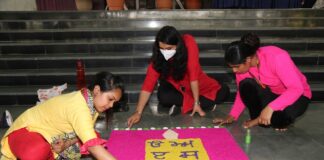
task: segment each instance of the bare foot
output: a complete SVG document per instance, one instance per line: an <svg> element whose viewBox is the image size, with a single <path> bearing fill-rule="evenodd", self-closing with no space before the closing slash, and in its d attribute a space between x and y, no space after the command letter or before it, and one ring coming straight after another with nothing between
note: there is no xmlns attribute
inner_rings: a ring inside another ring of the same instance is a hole
<svg viewBox="0 0 324 160"><path fill-rule="evenodd" d="M256 119L250 120L245 121L243 125L244 128L250 128L255 126L259 124L257 117Z"/></svg>
<svg viewBox="0 0 324 160"><path fill-rule="evenodd" d="M215 118L213 121L213 123L219 125L217 126L222 126L224 124L228 124L233 123L233 122L235 118L233 116L229 115L225 118Z"/></svg>
<svg viewBox="0 0 324 160"><path fill-rule="evenodd" d="M288 130L287 128L276 128L275 130L280 132L284 132Z"/></svg>

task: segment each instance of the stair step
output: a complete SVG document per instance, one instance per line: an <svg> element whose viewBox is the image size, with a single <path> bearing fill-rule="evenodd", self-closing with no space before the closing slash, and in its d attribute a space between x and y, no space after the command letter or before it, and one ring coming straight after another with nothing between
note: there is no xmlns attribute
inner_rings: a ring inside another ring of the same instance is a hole
<svg viewBox="0 0 324 160"><path fill-rule="evenodd" d="M304 9L299 8L297 9L285 9L287 10L279 9L239 9L231 10L227 9L207 10L199 10L195 11L185 10L155 11L113 11L115 12L107 11L89 11L85 12L79 11L78 12L72 11L59 11L61 12L50 11L42 12L40 15L39 12L32 11L20 12L0 12L0 20L15 20L19 19L24 20L52 19L102 19L107 18L111 19L115 18L122 19L180 19L213 19L217 18L221 19L226 18L238 18L242 19L251 18L263 18L286 17L298 18L303 17L324 17L324 10Z"/></svg>
<svg viewBox="0 0 324 160"><path fill-rule="evenodd" d="M52 85L30 85L28 86L0 86L0 96L7 95L37 95L37 90L40 89L44 89L51 88L54 86ZM125 84L125 91L128 93L139 93L141 89L142 85L142 83L138 84L139 83L132 83L128 84ZM312 82L313 81L309 82L312 91L323 91L324 93L324 84L320 82L316 81ZM67 88L64 92L65 93L71 92L77 90L77 88L75 85L67 84L68 87ZM230 91L232 92L236 92L236 85L233 83L229 83ZM61 84L56 84L59 85L63 85Z"/></svg>
<svg viewBox="0 0 324 160"><path fill-rule="evenodd" d="M18 41L21 42L31 40L35 41L40 40L48 41L59 40L64 40L93 39L91 38L100 39L117 37L124 38L130 38L142 36L156 36L158 29L150 30L145 29L145 30L138 29L134 30L134 28L121 29L117 29L113 28L112 29L106 28L102 29L92 28L90 29L76 29L72 30L60 29L36 30L16 30L4 31L0 30L0 42L4 43L9 42L14 42ZM292 38L297 37L324 37L324 27L318 28L311 27L309 28L291 28L276 30L269 28L256 28L230 29L214 29L198 30L190 29L178 30L182 33L186 33L191 34L195 37L203 36L206 37L217 37L221 39L228 37L239 37L245 33L249 32L253 32L262 37L267 37L271 36Z"/></svg>
<svg viewBox="0 0 324 160"><path fill-rule="evenodd" d="M33 40L19 41L9 42L11 41L1 43L0 46L18 46L23 45L21 46L40 45L62 45L67 43L70 44L126 44L144 44L148 43L153 44L151 43L155 41L155 36L139 36L135 37L127 37L119 38L121 37L115 38L117 37L111 38L95 38L87 39L55 40L39 40L41 41ZM282 37L266 36L268 37L259 36L263 43L271 43L275 42L282 43L296 43L300 42L311 43L323 43L324 39L321 37L292 37L294 38L288 37ZM194 37L198 44L199 43L229 43L236 40L239 40L240 37Z"/></svg>
<svg viewBox="0 0 324 160"><path fill-rule="evenodd" d="M115 38L95 40L62 41L48 42L31 42L9 43L0 43L0 54L14 54L21 53L26 54L30 53L35 54L66 53L75 53L82 52L80 53L111 52L113 51L118 52L132 52L143 51L147 52L152 50L153 37L143 37L139 38L135 38L123 39ZM287 50L324 50L324 38L285 38L265 37L261 37L263 45L276 45ZM239 39L239 37L235 38L210 38L196 37L196 40L201 51L210 50L223 50L231 42Z"/></svg>
<svg viewBox="0 0 324 160"><path fill-rule="evenodd" d="M285 18L275 19L238 19L219 19L197 20L193 21L190 19L186 20L178 19L155 20L157 19L145 20L137 20L105 19L99 21L97 20L54 20L50 21L38 20L26 20L16 21L4 20L0 21L0 30L23 30L27 29L31 30L48 29L76 29L107 28L108 25L110 29L111 28L118 28L122 29L129 28L129 25L135 29L147 29L160 28L166 25L174 26L177 28L181 28L181 26L188 26L188 23L191 23L190 28L201 29L220 28L218 29L229 28L235 29L238 28L247 28L253 25L255 29L256 28L270 27L275 28L313 27L315 28L324 26L324 18L321 17L317 18L306 17L308 18L295 18L291 19Z"/></svg>
<svg viewBox="0 0 324 160"><path fill-rule="evenodd" d="M121 59L126 58L130 59L145 58L150 58L152 54L151 50L150 52L131 52L133 53L127 52L101 52L89 54L80 52L76 53L65 53L41 54L6 54L0 55L0 59L3 60L11 61L22 60L30 61L35 60L72 60L81 59L88 60L103 59L107 60L112 59ZM291 50L292 51L287 50L291 56L292 57L320 57L324 56L324 51L322 50L311 50L307 51ZM200 58L223 58L224 54L224 50L207 50L205 51L201 51L199 54Z"/></svg>
<svg viewBox="0 0 324 160"><path fill-rule="evenodd" d="M76 64L76 60L81 59L85 63L86 68L103 67L146 67L152 54L153 53L147 52L137 52L133 53L125 52L108 52L104 53L97 53L93 54L81 53L51 54L30 54L0 55L0 69L32 69L55 68L75 68ZM324 65L324 52L319 50L317 51L295 51L289 52L292 58L297 65ZM200 53L200 64L203 66L224 66L224 50L210 50L201 52Z"/></svg>
<svg viewBox="0 0 324 160"><path fill-rule="evenodd" d="M4 70L0 70L0 77L5 76L29 76L56 75L63 75L61 76L68 75L73 75L76 73L74 68L65 68L63 69L20 69ZM86 68L86 73L90 75L94 75L97 71L103 70L107 70L113 72L111 73L120 74L146 74L146 68L144 67L107 67L103 68ZM302 72L307 72L311 73L324 72L324 66L318 65L320 66L302 66L298 67L300 68ZM207 67L202 67L205 73L210 73L217 72L221 73L225 72L229 70L227 67L213 66L205 66Z"/></svg>
<svg viewBox="0 0 324 160"><path fill-rule="evenodd" d="M5 85L11 86L16 85L55 85L65 83L72 84L76 84L76 72L74 68L67 68L65 69L20 69L4 70L0 70L0 83L2 86ZM126 83L142 83L145 77L146 71L146 67L106 67L104 68L86 68L86 78L89 80L93 79L95 74L100 71L109 71L117 75L120 75ZM234 80L234 76L228 67L214 66L210 66L206 67L202 67L205 72L206 73L222 82L231 82ZM324 66L301 66L299 67L308 79L310 81L324 81Z"/></svg>
<svg viewBox="0 0 324 160"><path fill-rule="evenodd" d="M61 43L90 42L108 42L117 41L115 42L123 41L130 42L134 41L134 43L141 41L154 41L157 31L101 31L75 31L53 32L49 31L35 32L17 32L13 31L9 32L3 31L0 33L1 39L0 43L7 44L22 44L45 43ZM252 32L257 33L264 41L268 41L280 39L281 41L285 40L290 41L298 41L298 39L307 40L305 41L314 40L320 40L324 34L324 27L320 29L301 30L289 31L281 30L276 32L267 30L264 31L262 30L222 31L207 30L193 31L195 30L187 31L182 31L182 33L192 34L198 41L216 41L223 40L228 41L234 39L238 39L241 35L245 33Z"/></svg>
<svg viewBox="0 0 324 160"><path fill-rule="evenodd" d="M1 86L0 89L0 97L1 105L18 105L16 104L34 105L38 101L37 92L38 89L43 89L50 88L53 86L47 85L31 85L26 87L18 86ZM138 99L139 93L141 89L142 84L126 84L126 92L128 95L128 102L131 103L136 103ZM311 82L310 84L313 94L312 101L322 101L321 97L324 96L324 85L323 83L315 82ZM230 97L227 101L232 102L234 99L236 91L236 87L235 84L231 83L229 84L231 95L230 93ZM66 93L77 90L75 89L77 88L73 85L68 85L68 89L63 93ZM151 100L156 101L157 99L156 94L156 90L152 95Z"/></svg>

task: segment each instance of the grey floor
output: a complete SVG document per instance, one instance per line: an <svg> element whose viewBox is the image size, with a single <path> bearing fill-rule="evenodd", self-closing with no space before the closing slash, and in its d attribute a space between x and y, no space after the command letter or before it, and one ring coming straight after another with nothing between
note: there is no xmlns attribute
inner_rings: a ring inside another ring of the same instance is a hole
<svg viewBox="0 0 324 160"><path fill-rule="evenodd" d="M270 128L253 127L251 130L252 139L250 144L245 144L245 140L246 130L241 127L242 122L248 118L246 111L240 118L239 121L229 126L225 126L231 133L243 150L244 150L251 160L320 160L324 159L324 103L312 103L304 116L297 120L295 124L289 128L289 130L285 132L278 132ZM230 104L224 104L217 107L216 111L208 113L205 117L200 117L197 115L193 117L186 115L179 115L174 117L170 117L167 115L153 115L148 106L143 114L141 122L133 127L135 128L158 127L173 127L182 126L186 127L191 126L208 126L213 124L211 122L214 117L225 116L228 112L230 108ZM129 112L125 112L115 113L107 129L106 126L100 119L96 126L96 127L104 137L108 138L112 128L126 128L126 121L128 117L132 112L135 106L131 104L131 108ZM13 116L16 117L27 108L25 107L16 107L15 109L3 107L0 107L1 114L4 109L9 109ZM0 132L2 136L7 129L1 129ZM84 158L88 160L92 158Z"/></svg>

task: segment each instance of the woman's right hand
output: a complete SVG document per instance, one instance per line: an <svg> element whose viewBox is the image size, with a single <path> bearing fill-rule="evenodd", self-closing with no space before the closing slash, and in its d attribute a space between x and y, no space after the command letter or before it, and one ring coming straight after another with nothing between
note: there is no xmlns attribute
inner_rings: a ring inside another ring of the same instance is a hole
<svg viewBox="0 0 324 160"><path fill-rule="evenodd" d="M135 124L139 122L141 118L141 114L138 112L133 113L130 117L129 117L127 122L128 128L131 128L133 124Z"/></svg>
<svg viewBox="0 0 324 160"><path fill-rule="evenodd" d="M51 144L52 148L53 151L58 154L62 152L63 151L76 143L77 143L78 139L79 138L74 138L65 140L61 139L58 139Z"/></svg>
<svg viewBox="0 0 324 160"><path fill-rule="evenodd" d="M234 119L234 117L230 115L229 115L225 118L215 118L213 121L214 124L218 124L218 126L220 126L224 124L228 124L233 123Z"/></svg>
<svg viewBox="0 0 324 160"><path fill-rule="evenodd" d="M95 145L97 146L92 146L88 147L88 151L98 160L116 160L116 159L107 149L100 145Z"/></svg>
<svg viewBox="0 0 324 160"><path fill-rule="evenodd" d="M202 117L206 115L206 114L202 109L200 105L195 105L191 114L192 117L196 112Z"/></svg>

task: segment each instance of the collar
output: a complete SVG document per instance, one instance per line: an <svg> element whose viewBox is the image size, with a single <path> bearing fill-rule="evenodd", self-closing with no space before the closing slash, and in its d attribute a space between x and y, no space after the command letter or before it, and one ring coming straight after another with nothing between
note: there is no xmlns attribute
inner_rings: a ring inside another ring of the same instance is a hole
<svg viewBox="0 0 324 160"><path fill-rule="evenodd" d="M93 118L96 112L97 112L94 106L93 100L93 96L89 89L85 88L83 88L82 87L81 92L87 103L88 109L89 107L91 115Z"/></svg>

